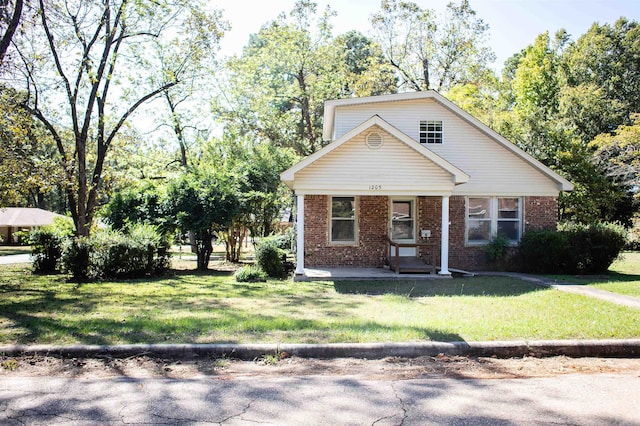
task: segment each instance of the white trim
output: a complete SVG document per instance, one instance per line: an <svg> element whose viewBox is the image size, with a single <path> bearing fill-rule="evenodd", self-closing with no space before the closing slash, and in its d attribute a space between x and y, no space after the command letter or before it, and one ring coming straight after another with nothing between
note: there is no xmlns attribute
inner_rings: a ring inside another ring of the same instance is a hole
<svg viewBox="0 0 640 426"><path fill-rule="evenodd" d="M448 268L449 246L449 196L443 196L441 206L442 204L441 211L441 268L439 272L440 275L451 275L451 274Z"/></svg>
<svg viewBox="0 0 640 426"><path fill-rule="evenodd" d="M566 179L562 177L508 140L466 112L437 92L432 90L427 91L413 92L409 92L387 95L331 100L325 101L324 119L323 126L323 140L333 140L335 131L335 108L344 106L386 102L393 102L418 99L433 99L495 140L514 154L527 162L544 174L559 184L562 191L570 191L574 189L574 185Z"/></svg>
<svg viewBox="0 0 640 426"><path fill-rule="evenodd" d="M524 196L515 196L477 195L465 196L465 246L484 246L490 243L491 239L496 237L498 229L498 222L502 220L518 222L518 236L517 241L509 240L509 243L513 245L518 244L522 237L524 226ZM477 241L469 241L468 237L469 227L469 198L489 199L489 218L484 220L490 223L490 230L489 240ZM517 219L510 220L498 218L499 214L499 198L514 198L518 200L518 215Z"/></svg>
<svg viewBox="0 0 640 426"><path fill-rule="evenodd" d="M296 173L308 166L373 126L377 126L391 135L447 172L452 175L453 183L456 184L468 183L470 176L425 146L417 142L413 139L378 116L379 115L375 115L370 118L320 150L315 152L281 174L281 180L285 182L289 187L295 189L293 186Z"/></svg>
<svg viewBox="0 0 640 426"><path fill-rule="evenodd" d="M297 209L296 216L296 230L297 234L296 245L296 266L295 275L304 275L304 203L304 195L297 195L297 201L296 205Z"/></svg>
<svg viewBox="0 0 640 426"><path fill-rule="evenodd" d="M358 246L359 238L359 228L358 224L359 210L359 197L352 194L346 195L338 195L332 194L328 196L328 225L329 230L328 235L328 246L347 246L351 247ZM354 228L354 240L339 240L335 241L332 239L333 229L333 198L353 198L354 206L354 216L353 220Z"/></svg>

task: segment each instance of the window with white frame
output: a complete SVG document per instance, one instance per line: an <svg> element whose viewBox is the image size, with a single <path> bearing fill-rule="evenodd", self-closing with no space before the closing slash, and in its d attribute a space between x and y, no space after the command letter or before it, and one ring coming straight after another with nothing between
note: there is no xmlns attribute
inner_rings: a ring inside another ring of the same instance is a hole
<svg viewBox="0 0 640 426"><path fill-rule="evenodd" d="M439 120L426 120L424 121L420 121L419 138L420 143L435 144L442 144L443 140L443 122Z"/></svg>
<svg viewBox="0 0 640 426"><path fill-rule="evenodd" d="M331 218L330 241L334 243L354 243L356 240L356 201L355 197L331 197Z"/></svg>
<svg viewBox="0 0 640 426"><path fill-rule="evenodd" d="M498 235L503 235L510 243L516 243L520 240L522 225L522 203L521 198L515 197L468 197L466 205L467 206L466 223L466 235L468 244L484 244L490 242L492 238Z"/></svg>

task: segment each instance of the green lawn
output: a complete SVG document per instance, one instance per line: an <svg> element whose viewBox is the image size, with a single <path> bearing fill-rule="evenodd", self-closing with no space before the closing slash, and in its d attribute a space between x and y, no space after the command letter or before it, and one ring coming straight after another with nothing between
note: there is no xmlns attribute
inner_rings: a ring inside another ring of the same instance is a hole
<svg viewBox="0 0 640 426"><path fill-rule="evenodd" d="M619 306L598 300L548 289L505 277L483 277L447 280L391 282L384 283L324 282L296 283L281 281L253 284L238 284L228 273L199 274L184 270L169 278L125 282L67 283L62 276L33 276L25 264L0 268L0 344L23 343L69 344L74 343L107 344L125 343L298 342L340 342L435 341L592 338L640 338L640 310Z"/></svg>
<svg viewBox="0 0 640 426"><path fill-rule="evenodd" d="M623 254L621 258L612 264L610 270L612 273L607 281L600 281L589 284L590 286L617 293L638 297L640 298L640 253L636 252L628 252Z"/></svg>
<svg viewBox="0 0 640 426"><path fill-rule="evenodd" d="M608 276L570 276L564 275L550 276L550 278L556 278L563 281L592 287L620 294L632 296L640 298L640 252L626 252L621 255L620 259L617 260L611 265Z"/></svg>

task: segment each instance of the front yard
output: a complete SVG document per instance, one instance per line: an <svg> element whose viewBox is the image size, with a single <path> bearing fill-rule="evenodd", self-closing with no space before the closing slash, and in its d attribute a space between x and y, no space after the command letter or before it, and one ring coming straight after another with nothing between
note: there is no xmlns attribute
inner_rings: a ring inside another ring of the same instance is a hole
<svg viewBox="0 0 640 426"><path fill-rule="evenodd" d="M567 339L640 338L640 310L618 306L607 302L539 287L521 281L503 277L483 277L433 281L375 282L321 282L299 283L281 281L253 284L237 284L229 273L198 274L191 271L179 271L172 277L139 281L88 283L67 283L62 276L33 276L27 264L0 268L0 344L40 344L197 343L232 342L237 343L322 342L452 341L508 340L515 339Z"/></svg>

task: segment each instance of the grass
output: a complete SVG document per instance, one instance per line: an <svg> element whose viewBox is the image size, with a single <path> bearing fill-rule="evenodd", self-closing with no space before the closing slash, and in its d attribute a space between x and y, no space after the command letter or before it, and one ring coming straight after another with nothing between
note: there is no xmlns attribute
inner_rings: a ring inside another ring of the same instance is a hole
<svg viewBox="0 0 640 426"><path fill-rule="evenodd" d="M605 276L574 276L560 275L552 277L568 282L576 284L585 285L620 294L632 296L640 298L640 252L626 252L621 255L621 257L612 264L609 270L609 274Z"/></svg>
<svg viewBox="0 0 640 426"><path fill-rule="evenodd" d="M185 270L167 278L117 282L87 283L70 283L62 276L32 275L26 264L0 268L0 344L68 344L77 343L100 344L136 343L287 342L316 342L457 341L532 339L640 338L640 311L581 296L546 289L506 277L484 277L431 281L377 282L321 282L295 283L286 281L246 284L237 284L229 273L200 274Z"/></svg>
<svg viewBox="0 0 640 426"><path fill-rule="evenodd" d="M0 245L0 256L3 256L19 254L30 254L31 252L31 247L29 246L8 246Z"/></svg>

